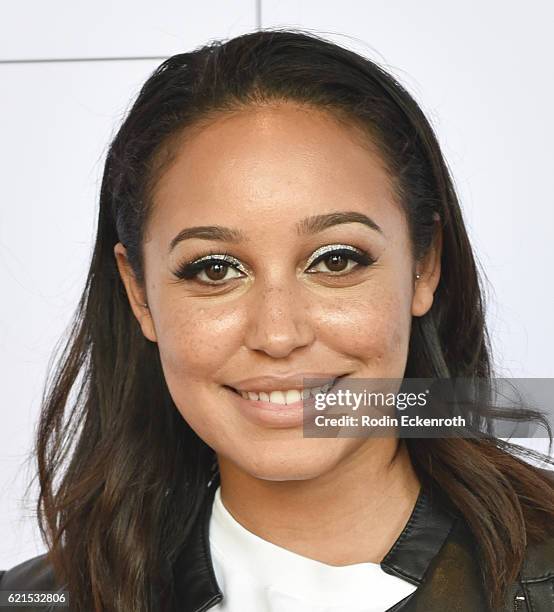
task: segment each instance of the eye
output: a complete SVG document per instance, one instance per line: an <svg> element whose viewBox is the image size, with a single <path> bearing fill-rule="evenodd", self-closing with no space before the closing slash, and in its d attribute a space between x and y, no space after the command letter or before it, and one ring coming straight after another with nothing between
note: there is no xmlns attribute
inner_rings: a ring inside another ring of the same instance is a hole
<svg viewBox="0 0 554 612"><path fill-rule="evenodd" d="M174 273L178 278L188 280L196 280L203 284L216 285L223 284L235 278L239 278L247 272L240 262L233 257L227 254L210 254L194 261L183 263ZM230 276L229 272L233 273Z"/></svg>
<svg viewBox="0 0 554 612"><path fill-rule="evenodd" d="M329 273L332 275L342 275L347 274L355 268L359 266L366 267L377 261L366 252L348 245L328 245L318 249L313 253L308 262L308 273Z"/></svg>
<svg viewBox="0 0 554 612"><path fill-rule="evenodd" d="M227 253L210 253L204 256L181 264L173 274L180 279L194 281L204 285L219 286L248 274L247 270L241 262ZM327 245L316 250L309 259L306 271L311 274L316 273L325 273L332 276L343 276L350 273L354 269L358 267L366 267L377 261L363 250L347 245Z"/></svg>

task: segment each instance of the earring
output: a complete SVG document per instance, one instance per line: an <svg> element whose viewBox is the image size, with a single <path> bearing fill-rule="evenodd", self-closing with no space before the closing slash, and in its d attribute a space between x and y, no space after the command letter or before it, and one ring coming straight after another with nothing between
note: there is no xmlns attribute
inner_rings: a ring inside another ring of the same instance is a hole
<svg viewBox="0 0 554 612"><path fill-rule="evenodd" d="M419 279L420 278L420 274L416 274L416 279Z"/></svg>
<svg viewBox="0 0 554 612"><path fill-rule="evenodd" d="M148 304L146 303L141 304L146 308L148 308Z"/></svg>

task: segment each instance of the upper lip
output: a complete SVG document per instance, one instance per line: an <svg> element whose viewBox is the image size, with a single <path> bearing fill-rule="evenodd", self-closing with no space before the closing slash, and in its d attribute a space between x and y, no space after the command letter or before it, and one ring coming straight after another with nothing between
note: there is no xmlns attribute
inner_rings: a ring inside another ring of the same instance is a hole
<svg viewBox="0 0 554 612"><path fill-rule="evenodd" d="M305 372L292 375L285 375L279 376L273 375L269 375L254 377L230 383L227 385L239 391L284 391L294 389L302 389L304 386L304 379L324 379L320 382L319 380L317 386L322 386L329 382L333 382L344 374L313 372ZM311 386L314 386L312 382Z"/></svg>

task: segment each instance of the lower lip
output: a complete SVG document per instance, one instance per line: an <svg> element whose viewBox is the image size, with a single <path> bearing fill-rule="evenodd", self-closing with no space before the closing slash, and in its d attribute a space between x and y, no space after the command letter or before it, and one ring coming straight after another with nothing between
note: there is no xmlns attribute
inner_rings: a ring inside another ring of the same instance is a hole
<svg viewBox="0 0 554 612"><path fill-rule="evenodd" d="M301 425L305 422L313 419L314 405L315 398L311 395L306 399L301 399L296 402L284 405L258 400L254 400L246 399L241 395L230 389L225 387L232 397L235 404L244 416L257 425L268 426L278 428L284 428L297 427Z"/></svg>

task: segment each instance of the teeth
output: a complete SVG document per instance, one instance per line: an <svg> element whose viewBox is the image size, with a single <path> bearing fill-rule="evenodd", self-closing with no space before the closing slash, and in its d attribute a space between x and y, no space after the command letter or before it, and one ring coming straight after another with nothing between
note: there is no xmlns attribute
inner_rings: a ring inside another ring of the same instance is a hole
<svg viewBox="0 0 554 612"><path fill-rule="evenodd" d="M333 383L331 383L318 387L310 389L311 393L314 397L318 394L325 393L331 388L332 384Z"/></svg>
<svg viewBox="0 0 554 612"><path fill-rule="evenodd" d="M270 397L269 401L272 403L282 404L282 405L286 404L286 396L284 392L280 391L276 390L278 391L273 391L271 392L269 397Z"/></svg>
<svg viewBox="0 0 554 612"><path fill-rule="evenodd" d="M306 388L302 390L294 389L283 391L262 392L240 391L241 396L245 399L249 399L255 401L261 401L274 403L282 405L286 405L300 401L302 399L307 399L311 396L316 396L317 394L326 393L332 386L334 381L321 386L312 388Z"/></svg>
<svg viewBox="0 0 554 612"><path fill-rule="evenodd" d="M294 402L298 402L301 398L302 397L300 391L296 390L289 390L288 392L287 390L285 397L287 405Z"/></svg>

